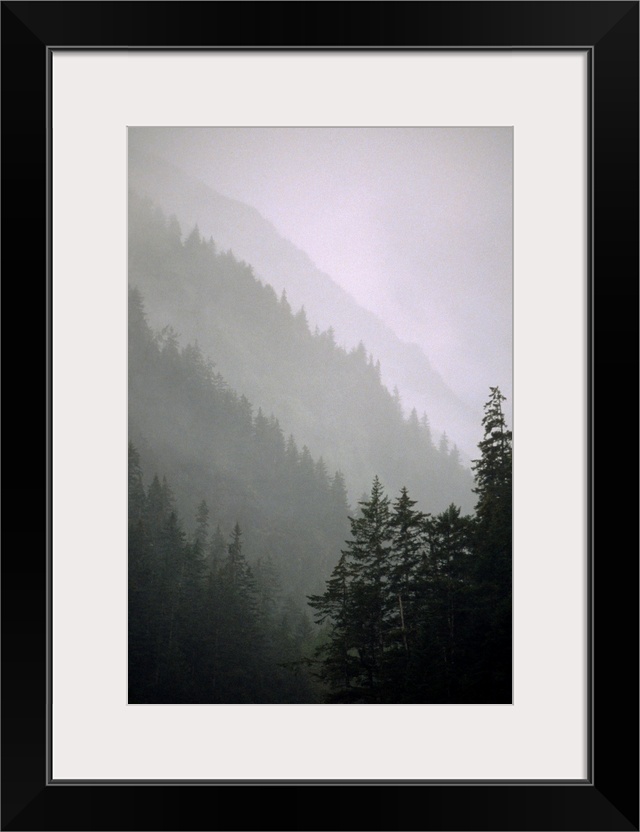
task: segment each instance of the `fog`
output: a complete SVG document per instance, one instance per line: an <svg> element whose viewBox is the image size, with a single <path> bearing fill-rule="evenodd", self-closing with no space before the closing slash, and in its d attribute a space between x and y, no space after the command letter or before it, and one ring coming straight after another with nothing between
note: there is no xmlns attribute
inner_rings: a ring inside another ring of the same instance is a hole
<svg viewBox="0 0 640 832"><path fill-rule="evenodd" d="M128 703L133 704L459 704L511 702L512 437L501 402L511 399L511 131L507 129L133 129L129 131L128 262Z"/></svg>
<svg viewBox="0 0 640 832"><path fill-rule="evenodd" d="M401 339L418 344L452 389L480 415L490 387L498 385L511 403L512 337L512 129L498 128L164 128L133 131L133 143L143 141L145 150L167 160L220 193L252 205L362 305L380 317ZM366 344L375 353L376 344Z"/></svg>

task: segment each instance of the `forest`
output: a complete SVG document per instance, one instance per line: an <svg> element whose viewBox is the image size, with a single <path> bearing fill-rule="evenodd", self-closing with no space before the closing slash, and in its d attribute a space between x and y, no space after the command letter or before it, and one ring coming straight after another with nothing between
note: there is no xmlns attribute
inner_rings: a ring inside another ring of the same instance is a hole
<svg viewBox="0 0 640 832"><path fill-rule="evenodd" d="M178 222L132 192L129 215L129 703L354 703L503 703L511 701L511 488L512 436L505 419L501 389L491 387L481 420L483 437L469 472L446 434L434 437L427 414L403 413L400 393L382 385L379 363L363 343L350 351L336 343L332 331L311 330L303 307L296 311L246 264L202 237L196 227L183 237Z"/></svg>

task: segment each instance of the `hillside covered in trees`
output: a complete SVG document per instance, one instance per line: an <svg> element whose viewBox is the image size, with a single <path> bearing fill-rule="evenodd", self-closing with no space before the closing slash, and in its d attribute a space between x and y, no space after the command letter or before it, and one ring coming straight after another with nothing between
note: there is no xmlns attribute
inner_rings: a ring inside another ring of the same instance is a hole
<svg viewBox="0 0 640 832"><path fill-rule="evenodd" d="M300 446L306 445L315 459L322 457L329 470L342 470L352 500L368 492L373 475L377 473L393 492L405 486L419 495L423 506L429 510L443 510L452 500L469 512L473 507L472 476L460 463L457 447L445 437L432 437L428 415L412 412L405 419L398 391L388 391L381 381L380 365L364 343L348 352L336 343L332 330L310 332L304 309L292 310L284 293L278 298L273 289L257 280L250 265L237 261L231 252L218 251L214 240L203 240L197 228L189 230L183 243L179 223L167 219L147 201L131 194L129 212L129 282L141 291L150 322L159 329L169 324L183 343L196 343L233 389L247 398L268 417L274 413L287 438L292 433Z"/></svg>
<svg viewBox="0 0 640 832"><path fill-rule="evenodd" d="M229 703L310 702L319 701L313 678L298 662L312 643L312 626L304 610L282 591L279 574L269 556L259 557L251 567L244 556L242 531L237 523L226 539L218 525L212 530L208 506L204 500L197 506L195 531L186 535L170 485L156 476L145 488L139 454L131 443L129 447L129 703Z"/></svg>
<svg viewBox="0 0 640 832"><path fill-rule="evenodd" d="M276 418L255 410L249 401L232 390L195 345L180 347L174 334L168 329L154 335L146 323L141 296L131 289L129 312L129 437L138 452L143 470L166 477L176 494L176 509L191 527L197 505L204 499L215 522L227 535L237 522L244 531L248 558L269 558L276 562L289 591L301 601L310 589L317 588L333 565L348 528L348 504L344 478L339 470L330 475L322 459L313 459L307 447L299 448L293 436L285 437Z"/></svg>
<svg viewBox="0 0 640 832"><path fill-rule="evenodd" d="M285 290L290 304L296 310L304 305L313 332L316 325L323 331L333 328L336 342L351 351L361 341L372 349L381 362L382 380L389 390L399 387L408 412L414 405L420 415L426 407L433 428L439 433L445 428L456 440L468 459L479 439L476 410L454 393L420 346L415 343L408 343L402 332L396 333L385 321L363 306L330 275L318 267L307 252L296 246L251 204L226 196L206 183L205 167L197 177L187 175L184 168L185 155L168 153L158 156L150 149L149 130L129 130L129 185L137 193L149 198L168 216L176 215L184 232L198 225L201 235L207 240L212 237L220 251L232 250L236 258L251 264L257 277L264 283L272 285L278 296ZM367 264L355 262L353 270L366 273ZM381 242L373 239L374 248Z"/></svg>
<svg viewBox="0 0 640 832"><path fill-rule="evenodd" d="M311 332L304 313L256 279L251 268L192 229L184 239L180 227L147 202L131 194L129 256L129 702L267 703L272 702L508 702L511 696L511 437L502 415L500 390L492 388L484 419L485 436L472 472L465 469L445 436L434 443L427 415L403 415L400 396L382 385L380 367L365 345L349 351L337 345L331 331Z"/></svg>

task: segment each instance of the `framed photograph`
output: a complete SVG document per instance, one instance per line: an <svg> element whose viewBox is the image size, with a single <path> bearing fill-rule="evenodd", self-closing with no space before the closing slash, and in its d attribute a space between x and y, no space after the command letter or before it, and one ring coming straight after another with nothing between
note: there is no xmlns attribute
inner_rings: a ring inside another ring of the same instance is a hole
<svg viewBox="0 0 640 832"><path fill-rule="evenodd" d="M621 477L629 436L637 436L638 180L638 3L434 3L284 4L4 2L2 8L4 143L4 258L11 308L32 310L35 293L46 325L45 350L28 331L11 379L23 395L25 367L46 360L46 447L29 442L37 466L46 461L46 528L38 537L25 526L3 558L3 829L638 829L637 557L623 555L637 513ZM33 506L34 466L22 460L11 468L12 492ZM362 543L384 511L385 572ZM485 476L497 440L509 465L498 494ZM432 360L460 401L421 388ZM218 412L215 436L198 414Z"/></svg>

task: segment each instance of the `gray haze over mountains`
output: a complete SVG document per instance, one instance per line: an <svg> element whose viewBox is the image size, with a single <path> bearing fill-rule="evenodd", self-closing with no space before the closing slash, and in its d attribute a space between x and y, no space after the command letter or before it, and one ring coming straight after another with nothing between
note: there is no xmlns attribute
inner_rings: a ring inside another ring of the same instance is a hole
<svg viewBox="0 0 640 832"><path fill-rule="evenodd" d="M304 305L311 326L334 329L337 342L351 348L361 341L381 364L382 380L390 390L397 385L406 411L426 412L435 431L445 431L467 457L474 457L481 434L480 417L489 386L499 385L511 401L511 130L463 130L208 128L134 128L130 129L129 185L177 217L185 235L197 224L201 233L253 266L256 276L280 293L284 289L294 310Z"/></svg>

